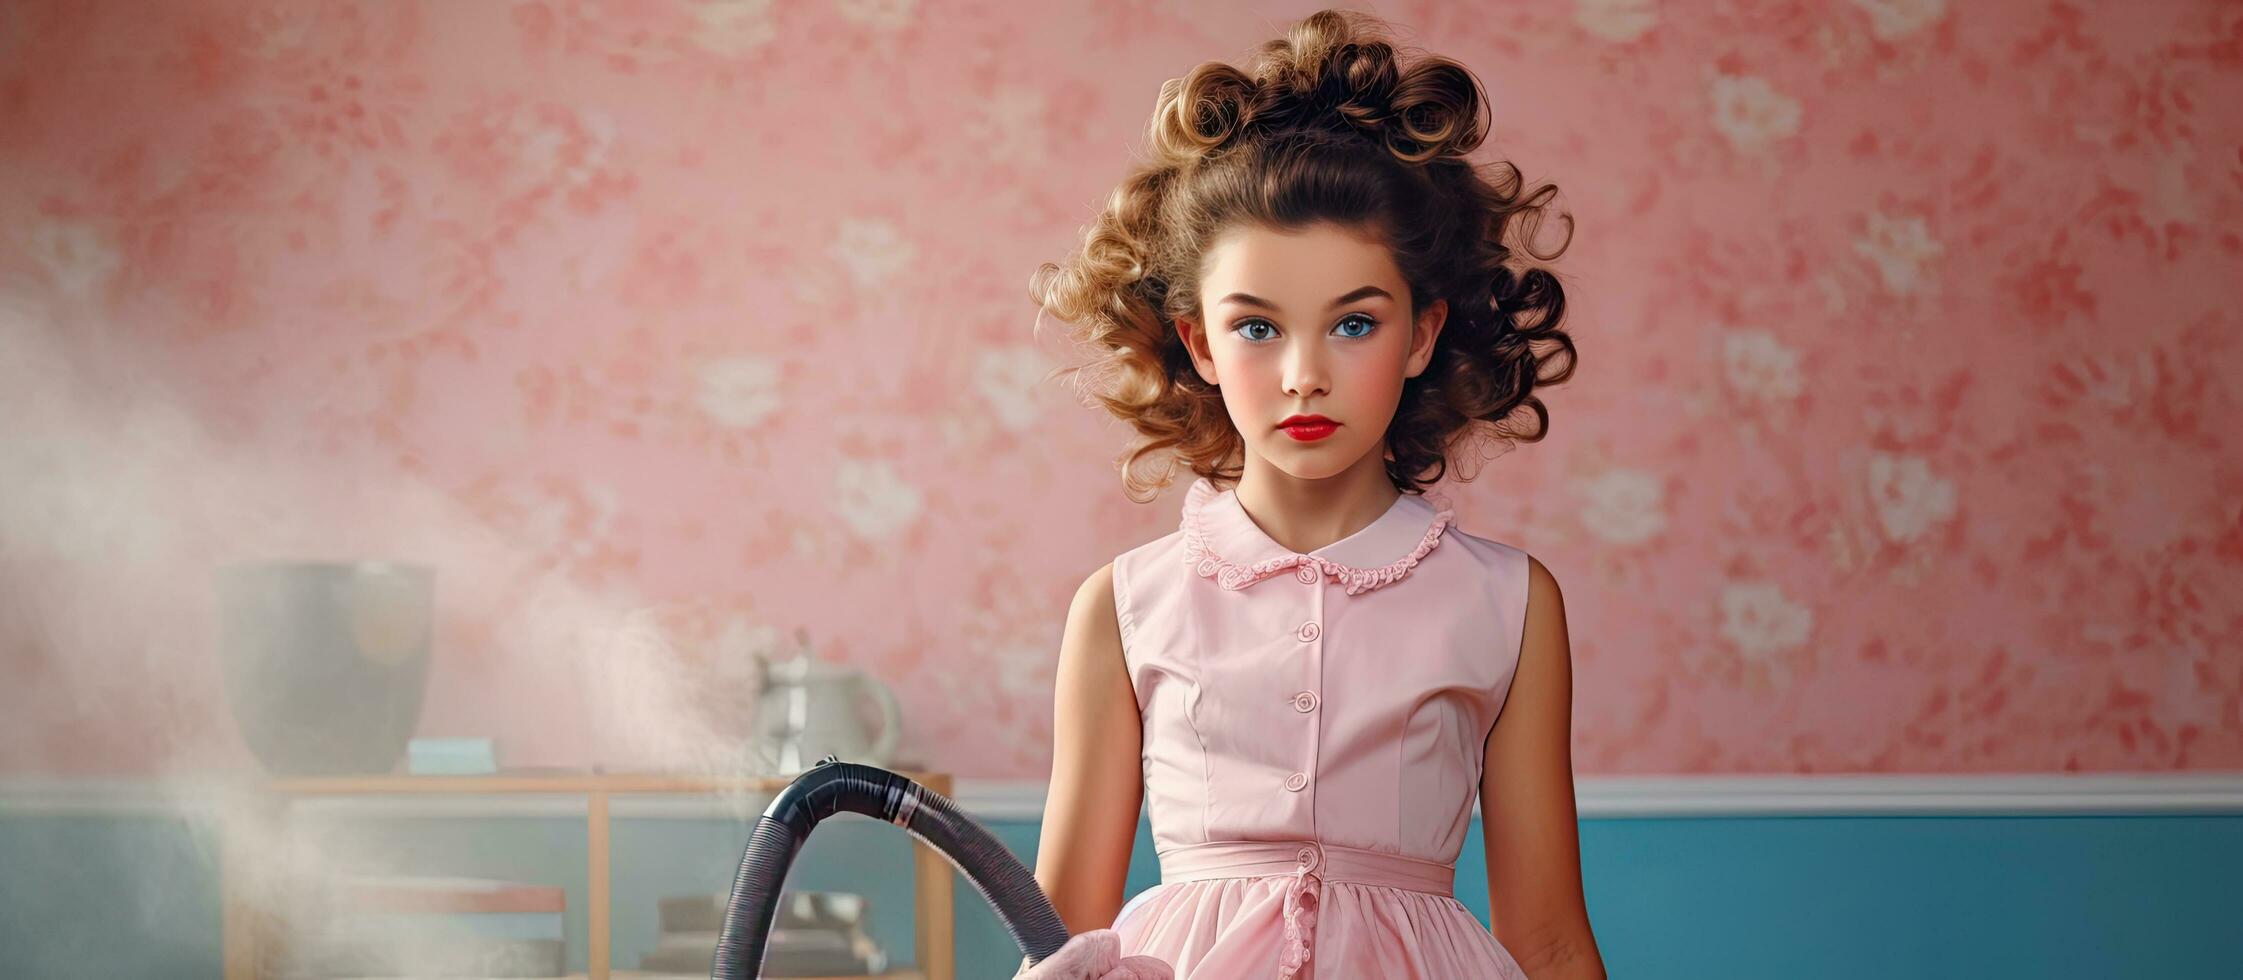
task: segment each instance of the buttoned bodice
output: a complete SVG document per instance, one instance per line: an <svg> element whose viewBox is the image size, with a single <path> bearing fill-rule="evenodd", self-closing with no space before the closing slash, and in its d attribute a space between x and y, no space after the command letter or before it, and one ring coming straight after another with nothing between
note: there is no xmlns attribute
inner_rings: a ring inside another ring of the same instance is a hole
<svg viewBox="0 0 2243 980"><path fill-rule="evenodd" d="M1163 881L1135 898L1115 921L1127 951L1151 954L1177 967L1179 980L1246 977L1465 976L1524 980L1515 961L1453 896L1453 872L1480 783L1484 746L1511 685L1523 627L1528 564L1524 551L1454 529L1452 508L1438 495L1403 495L1367 527L1314 552L1294 553L1267 536L1231 491L1200 480L1188 491L1178 531L1117 557L1112 576L1126 664L1142 720L1143 784Z"/></svg>
<svg viewBox="0 0 2243 980"><path fill-rule="evenodd" d="M1125 657L1144 726L1142 761L1154 841L1162 853L1209 841L1308 840L1453 865L1462 843L1479 783L1485 740L1500 709L1516 663L1525 599L1526 553L1453 528L1451 506L1438 495L1402 495L1372 525L1314 552L1292 553L1262 531L1235 496L1201 479L1189 489L1178 531L1123 554L1114 564L1114 582Z"/></svg>

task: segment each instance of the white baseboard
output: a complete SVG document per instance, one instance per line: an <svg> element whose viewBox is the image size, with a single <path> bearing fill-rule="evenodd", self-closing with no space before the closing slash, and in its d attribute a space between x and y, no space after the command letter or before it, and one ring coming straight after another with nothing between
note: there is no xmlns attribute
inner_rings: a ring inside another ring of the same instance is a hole
<svg viewBox="0 0 2243 980"><path fill-rule="evenodd" d="M1577 779L1577 809L1582 818L2084 814L2243 813L2243 772L2161 773L1900 775L1606 776ZM200 815L217 809L224 798L219 788L142 779L0 778L0 818L18 814ZM459 817L583 815L586 804L574 796L344 797L300 800L299 813L344 816ZM1042 815L1046 789L1042 781L961 780L957 784L957 802L978 820L1035 821ZM725 798L646 796L614 798L610 810L617 817L687 819L748 819L760 812L768 797Z"/></svg>

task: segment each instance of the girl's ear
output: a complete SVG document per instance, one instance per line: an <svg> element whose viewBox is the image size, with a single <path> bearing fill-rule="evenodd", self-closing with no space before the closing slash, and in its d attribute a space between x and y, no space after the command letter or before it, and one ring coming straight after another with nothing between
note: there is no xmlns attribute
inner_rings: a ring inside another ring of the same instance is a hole
<svg viewBox="0 0 2243 980"><path fill-rule="evenodd" d="M1197 372L1204 381L1212 387L1220 384L1203 325L1192 318L1180 317L1175 322L1175 328L1187 349Z"/></svg>
<svg viewBox="0 0 2243 980"><path fill-rule="evenodd" d="M1411 343L1406 362L1406 377L1417 377L1424 371L1428 364L1438 336L1445 324L1448 307L1445 299L1438 299L1419 312L1413 325Z"/></svg>

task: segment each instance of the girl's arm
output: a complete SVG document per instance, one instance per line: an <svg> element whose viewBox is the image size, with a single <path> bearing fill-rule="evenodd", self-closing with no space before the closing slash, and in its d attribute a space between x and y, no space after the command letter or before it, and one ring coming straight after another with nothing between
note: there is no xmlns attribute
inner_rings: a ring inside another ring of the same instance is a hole
<svg viewBox="0 0 2243 980"><path fill-rule="evenodd" d="M1570 756L1571 663L1562 599L1555 579L1540 562L1530 557L1528 598L1519 663L1505 703L1487 743L1481 797L1492 918L1497 937L1535 980L1602 980L1606 976L1586 912L1579 863L1577 816Z"/></svg>
<svg viewBox="0 0 2243 980"><path fill-rule="evenodd" d="M1057 666L1053 766L1036 862L1036 878L1071 934L1110 927L1123 904L1123 891L1142 800L1141 721L1123 658L1110 564L1093 573L1076 593L1067 618Z"/></svg>

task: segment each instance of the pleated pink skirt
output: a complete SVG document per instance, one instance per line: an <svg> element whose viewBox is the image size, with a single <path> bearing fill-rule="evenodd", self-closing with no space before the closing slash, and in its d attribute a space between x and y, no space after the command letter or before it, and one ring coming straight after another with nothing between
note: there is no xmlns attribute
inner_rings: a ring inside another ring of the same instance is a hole
<svg viewBox="0 0 2243 980"><path fill-rule="evenodd" d="M1416 980L1527 980L1523 971L1483 924L1453 897L1453 871L1448 866L1384 853L1312 842L1224 841L1189 846L1162 853L1163 882L1131 900L1114 922L1126 955L1151 955L1173 966L1178 980L1300 980L1305 977Z"/></svg>

